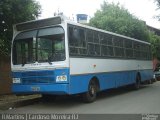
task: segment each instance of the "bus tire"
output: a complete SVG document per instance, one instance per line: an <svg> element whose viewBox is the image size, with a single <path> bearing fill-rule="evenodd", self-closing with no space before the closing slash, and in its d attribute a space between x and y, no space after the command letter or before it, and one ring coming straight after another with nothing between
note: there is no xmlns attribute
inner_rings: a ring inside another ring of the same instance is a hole
<svg viewBox="0 0 160 120"><path fill-rule="evenodd" d="M95 80L91 80L88 86L88 91L84 93L83 92L82 98L83 96L83 101L87 103L90 103L95 101L96 99L97 93L97 89L98 87Z"/></svg>
<svg viewBox="0 0 160 120"><path fill-rule="evenodd" d="M148 80L148 84L153 84L153 82L150 78L150 80Z"/></svg>
<svg viewBox="0 0 160 120"><path fill-rule="evenodd" d="M134 89L137 90L140 88L141 83L141 79L140 74L137 74L136 76L136 80L134 84Z"/></svg>

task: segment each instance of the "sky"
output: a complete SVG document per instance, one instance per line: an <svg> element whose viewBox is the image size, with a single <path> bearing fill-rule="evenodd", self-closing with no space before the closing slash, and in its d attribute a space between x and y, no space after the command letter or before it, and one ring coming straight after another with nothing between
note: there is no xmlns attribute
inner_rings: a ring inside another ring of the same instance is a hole
<svg viewBox="0 0 160 120"><path fill-rule="evenodd" d="M42 8L42 13L39 19L51 17L53 17L55 12L63 12L64 15L71 18L75 17L76 14L87 14L90 18L94 16L94 14L100 7L104 0L35 0L37 1L41 4ZM155 0L107 0L110 4L111 2L118 3L119 1L120 5L121 5L125 7L130 13L134 15L138 18L144 21L146 21L147 25L160 29L160 21L159 21L156 19L155 18L156 15L160 14L160 10L157 10L157 7L155 2L153 1Z"/></svg>

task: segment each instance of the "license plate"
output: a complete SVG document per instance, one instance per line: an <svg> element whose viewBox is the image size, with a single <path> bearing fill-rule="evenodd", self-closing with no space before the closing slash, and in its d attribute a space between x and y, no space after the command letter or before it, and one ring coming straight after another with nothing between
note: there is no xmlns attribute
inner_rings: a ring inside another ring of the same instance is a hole
<svg viewBox="0 0 160 120"><path fill-rule="evenodd" d="M21 83L21 82L20 78L13 78L13 83Z"/></svg>
<svg viewBox="0 0 160 120"><path fill-rule="evenodd" d="M40 91L40 87L35 86L30 88L32 89L30 90L35 91Z"/></svg>

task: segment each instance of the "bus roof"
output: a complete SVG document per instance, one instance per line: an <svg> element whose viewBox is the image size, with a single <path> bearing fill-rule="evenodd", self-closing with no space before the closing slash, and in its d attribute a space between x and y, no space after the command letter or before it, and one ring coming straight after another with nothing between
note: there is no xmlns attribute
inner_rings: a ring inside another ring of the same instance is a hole
<svg viewBox="0 0 160 120"><path fill-rule="evenodd" d="M38 28L45 27L53 25L59 24L63 23L61 22L65 20L65 19L67 19L62 16L57 16L55 17L47 18L45 19L33 20L25 22L20 23L13 25L17 32L18 31L22 31L34 29Z"/></svg>
<svg viewBox="0 0 160 120"><path fill-rule="evenodd" d="M68 17L62 16L58 16L54 17L43 19L29 21L20 23L13 25L14 29L14 30L18 31L22 31L34 29L44 27L48 27L52 25L61 24L63 22L67 22L69 24L75 25L81 27L86 28L97 31L101 32L106 33L120 37L121 37L135 41L147 44L151 44L148 42L144 41L129 37L122 35L112 32L100 29L86 25L78 23L76 23L68 19L66 18Z"/></svg>

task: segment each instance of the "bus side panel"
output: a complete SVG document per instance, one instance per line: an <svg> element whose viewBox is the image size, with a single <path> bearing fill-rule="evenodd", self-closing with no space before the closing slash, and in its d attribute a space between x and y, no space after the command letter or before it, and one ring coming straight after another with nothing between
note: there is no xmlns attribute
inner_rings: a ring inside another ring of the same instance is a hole
<svg viewBox="0 0 160 120"><path fill-rule="evenodd" d="M124 71L120 72L116 72L113 77L116 79L116 87L125 86L126 85L133 84L135 81L136 71Z"/></svg>
<svg viewBox="0 0 160 120"><path fill-rule="evenodd" d="M127 85L132 84L136 82L136 77L137 73L141 71L145 71L150 69L150 71L146 72L141 72L142 74L142 79L151 78L152 78L152 73L151 71L152 67L152 63L149 61L128 60L114 59L106 59L86 58L70 58L70 72L71 76L70 81L70 93L72 94L85 92L88 90L88 86L89 82L93 77L97 77L99 81L100 86L100 90L106 90L104 89L114 88ZM147 74L149 74L150 75L146 77Z"/></svg>
<svg viewBox="0 0 160 120"><path fill-rule="evenodd" d="M132 84L135 82L136 71L125 71L121 72L116 72L104 73L90 74L86 75L88 74L82 75L75 75L70 77L70 94L82 93L87 91L88 89L89 82L92 78L96 77L98 79L100 87L100 90L104 90L112 88L116 88L122 86Z"/></svg>
<svg viewBox="0 0 160 120"><path fill-rule="evenodd" d="M69 84L70 88L70 94L74 94L86 92L88 89L89 80L91 79L91 76L87 75L78 75L74 76L76 75L72 76L71 74L70 79L70 86Z"/></svg>
<svg viewBox="0 0 160 120"><path fill-rule="evenodd" d="M97 76L97 77L99 81L100 86L100 90L110 89L111 88L115 88L116 86L116 81L114 77L113 78L114 74L112 73L104 73Z"/></svg>
<svg viewBox="0 0 160 120"><path fill-rule="evenodd" d="M100 90L106 90L111 88L115 88L127 85L134 84L136 80L136 76L138 72L138 71L134 70L136 71L124 71L118 72L102 73L95 74L75 75L70 77L70 94L74 94L86 92L88 89L89 81L94 77L96 77L98 79L100 87ZM141 80L143 81L151 79L153 74L152 70L143 70L139 71L141 75Z"/></svg>
<svg viewBox="0 0 160 120"><path fill-rule="evenodd" d="M115 88L116 86L115 78L114 80L113 78L114 74L110 74L110 73L108 74L103 73L99 74L90 74L82 75L70 76L70 94L74 94L81 93L88 91L88 88L89 82L92 78L96 77L99 81L100 86L100 90L108 89L111 88Z"/></svg>
<svg viewBox="0 0 160 120"><path fill-rule="evenodd" d="M142 70L140 71L141 79L142 83L144 81L149 80L153 78L153 70Z"/></svg>
<svg viewBox="0 0 160 120"><path fill-rule="evenodd" d="M135 81L136 71L123 71L119 72L113 72L100 75L98 77L100 84L100 90L104 90L112 88L116 88L118 87L127 85L135 83Z"/></svg>

